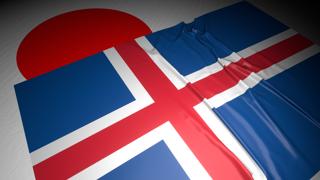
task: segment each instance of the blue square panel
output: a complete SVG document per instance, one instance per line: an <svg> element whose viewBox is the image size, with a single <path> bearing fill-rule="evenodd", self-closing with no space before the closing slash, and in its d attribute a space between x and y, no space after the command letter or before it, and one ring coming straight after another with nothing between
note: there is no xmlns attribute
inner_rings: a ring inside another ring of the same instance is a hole
<svg viewBox="0 0 320 180"><path fill-rule="evenodd" d="M155 180L172 179L176 180L185 179L189 179L181 167L178 163L175 158L166 145L162 140L160 142L146 150L137 156L131 159L109 173L100 178L103 179L108 179L108 180L112 179L117 180L121 179L140 180L151 180L149 179Z"/></svg>
<svg viewBox="0 0 320 180"><path fill-rule="evenodd" d="M104 53L99 53L41 76L35 78L21 83L15 86L16 94L27 140L30 152L31 152L71 132L121 107L133 101L134 98L129 90L112 65L107 58Z"/></svg>

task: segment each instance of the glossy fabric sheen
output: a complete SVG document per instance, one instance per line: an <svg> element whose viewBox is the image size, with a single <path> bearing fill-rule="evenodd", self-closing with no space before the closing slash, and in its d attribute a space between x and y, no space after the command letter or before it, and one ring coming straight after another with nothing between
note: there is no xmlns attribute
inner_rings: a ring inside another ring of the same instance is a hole
<svg viewBox="0 0 320 180"><path fill-rule="evenodd" d="M212 109L218 116L244 147L264 173L268 179L309 179L320 170L320 104L318 71L320 56L319 53L269 79L261 81L245 92L218 107ZM36 150L93 121L122 107L135 100L131 93L103 53L100 53L49 73L16 85L15 88L30 152ZM186 76L215 63L220 59L242 50L287 30L287 27L246 2L241 2L196 18L191 24L182 23L147 36L148 40L180 75ZM157 104L156 97L166 100L167 96L155 94L163 90L153 86L153 76L146 73L154 72L158 84L165 84L169 94L179 90L176 96L186 93L190 97L189 90L197 95L182 100L195 100L191 98L199 97L199 103L208 96L205 91L212 96L232 87L249 75L260 61L264 69L264 64L277 63L271 57L275 54L284 54L297 53L310 45L303 37L297 36L286 42L304 41L301 46L291 46L284 43L273 52L251 57L250 63L232 63L222 70L178 90L173 85L149 57L146 52L134 42L115 46L119 53ZM93 135L55 156L52 156L34 167L43 178L55 173L55 168L60 169L61 162L68 161L63 167L71 166L62 177L69 177L93 164L156 127L151 126L152 118L146 123L134 124L148 118L138 113L147 113L149 119L155 114L147 107L128 117L129 126L122 122ZM103 176L102 179L157 179L187 179L186 174L169 150L162 141ZM207 140L215 136L206 133L211 131L201 119L195 123L196 113L192 107L187 115L180 119L180 110L171 114L180 122L172 121L179 134L197 157L209 173L218 170L219 174L227 175L243 171L243 178L248 178L237 160L231 166L227 160L221 163L230 168L223 169L210 163L216 161L209 152L197 143L207 143L215 149L218 145L224 158L231 155L223 151L224 146ZM178 97L160 103L161 112L178 104L185 108L185 104ZM74 158L73 151L87 155L82 159ZM100 150L92 148L99 143ZM143 132L135 132L135 129L143 129ZM286 47L290 47L288 52L284 52ZM205 128L199 130L199 124ZM137 127L132 130L126 127ZM234 166L238 167L229 172ZM171 100L177 102L170 104ZM160 121L154 123L160 125ZM112 137L108 133L114 133Z"/></svg>
<svg viewBox="0 0 320 180"><path fill-rule="evenodd" d="M319 93L320 88L319 83L315 83L314 75L318 73L320 54L310 58L304 62L266 81L262 82L239 97L214 110L225 123L230 128L256 160L258 164L262 167L268 178L273 179L310 179L320 168L320 158L319 154L320 150L320 122L318 109L320 97Z"/></svg>
<svg viewBox="0 0 320 180"><path fill-rule="evenodd" d="M320 114L319 110L320 104L318 71L319 63L319 54L266 81L261 82L241 96L213 110L227 126L238 139L257 163L269 179L308 179L320 170ZM152 44L181 75L186 76L217 61L218 57L222 58L232 53L237 52L282 32L289 28L247 3L241 2L197 18L193 23L187 24L183 23L171 28L152 34L147 37ZM247 71L245 67L237 67L232 74L229 74L231 80ZM254 61L259 65L259 57ZM268 60L267 55L263 59ZM220 86L224 86L222 80ZM201 92L198 92L201 97Z"/></svg>
<svg viewBox="0 0 320 180"><path fill-rule="evenodd" d="M193 22L189 24L182 23L170 28L146 36L153 45L166 59L171 64L184 76L196 71L217 61L218 57L222 58L225 57L233 52L237 52L259 42L260 42L289 28L287 27L244 1L231 6L209 13L198 18Z"/></svg>

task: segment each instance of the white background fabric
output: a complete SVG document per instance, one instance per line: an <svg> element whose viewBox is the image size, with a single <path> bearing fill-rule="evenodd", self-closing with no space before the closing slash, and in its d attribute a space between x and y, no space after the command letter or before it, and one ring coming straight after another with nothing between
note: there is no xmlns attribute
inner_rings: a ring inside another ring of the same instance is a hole
<svg viewBox="0 0 320 180"><path fill-rule="evenodd" d="M51 1L47 0L36 2L17 2L5 3L0 6L0 160L0 179L34 179L30 156L29 155L14 90L13 85L18 83L24 81L16 65L16 54L19 44L27 33L32 30L35 26L49 18L62 13L74 10L86 8L104 8L115 9L130 13L144 21L154 32L176 24L182 21L190 22L195 18L206 13L224 7L238 1L232 0L221 1L199 0L169 1L146 0L130 1L118 1L114 0L110 1L103 1L93 0L84 2L79 0L65 1ZM292 28L316 42L320 42L319 30L315 24L317 21L312 13L306 13L298 8L293 8L287 3L278 3L270 1L252 1L253 4Z"/></svg>

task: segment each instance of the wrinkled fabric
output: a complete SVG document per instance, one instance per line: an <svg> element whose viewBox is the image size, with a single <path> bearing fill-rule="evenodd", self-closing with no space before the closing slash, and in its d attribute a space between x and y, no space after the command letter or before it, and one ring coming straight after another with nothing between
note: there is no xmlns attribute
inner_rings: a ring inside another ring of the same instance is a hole
<svg viewBox="0 0 320 180"><path fill-rule="evenodd" d="M219 179L251 179L254 175L236 155L214 134L214 130L195 108L203 103L210 116L221 121L236 138L235 142L252 157L253 166L258 167L258 178L279 179L309 179L320 170L320 94L320 88L317 68L320 64L320 50L310 41L244 1L197 18L190 24L183 23L146 36L146 42L152 44L145 49L135 40L123 43L105 51L33 79L17 84L15 88L30 153L33 161L38 162L34 166L35 176L40 179L65 179L85 170L102 159L111 157L111 161L124 160L101 178L155 178L189 178L174 157L166 141L154 142L142 152L135 151L145 145L141 138L166 123L171 123L173 132L177 133L186 149L190 148L189 155L195 155L194 162L200 162L197 167L208 177ZM111 114L117 114L106 119L114 124L95 123L101 118ZM147 172L144 171L156 162L158 167ZM182 87L178 88L172 79L178 79ZM112 159L112 154L120 151L124 154L116 155L116 160ZM55 142L61 152L50 147ZM138 153L133 157L127 157L132 151ZM84 138L85 134L78 137L79 132L91 134ZM286 38L277 41L278 35ZM132 147L126 152L123 147ZM141 144L133 146L139 139ZM176 142L170 143L181 148ZM276 42L267 45L270 40ZM144 138L151 140L158 137ZM137 90L135 96L132 89ZM70 137L75 138L69 143Z"/></svg>
<svg viewBox="0 0 320 180"><path fill-rule="evenodd" d="M319 110L320 104L320 84L318 68L320 64L320 54L317 54L287 70L279 68L285 71L267 80L255 73L258 84L253 87L244 83L248 88L245 93L218 107L212 109L232 132L250 154L269 179L309 179L320 170L320 114ZM232 53L236 53L256 43L289 29L289 28L245 2L241 2L232 6L208 14L200 17L190 24L183 23L171 28L149 35L148 38L151 42L167 60L182 76L186 76L211 64L216 62ZM200 96L208 98L207 91L216 91L220 93L219 87L224 86L225 82L213 80L205 86L205 90L200 89L195 85L191 85ZM255 67L255 64L238 64L228 74L230 79L238 82L242 75L249 71L249 67ZM252 59L252 62L271 61L268 56L262 56Z"/></svg>

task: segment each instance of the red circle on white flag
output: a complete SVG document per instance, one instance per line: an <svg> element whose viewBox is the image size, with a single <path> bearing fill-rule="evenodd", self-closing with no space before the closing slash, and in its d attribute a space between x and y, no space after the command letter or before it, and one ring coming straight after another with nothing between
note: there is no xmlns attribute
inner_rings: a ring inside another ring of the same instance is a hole
<svg viewBox="0 0 320 180"><path fill-rule="evenodd" d="M26 79L29 79L71 63L123 42L151 33L150 28L141 20L127 13L115 10L107 9L87 9L83 10L78 10L62 14L49 19L35 27L23 40L20 45L17 54L17 62L19 70Z"/></svg>

